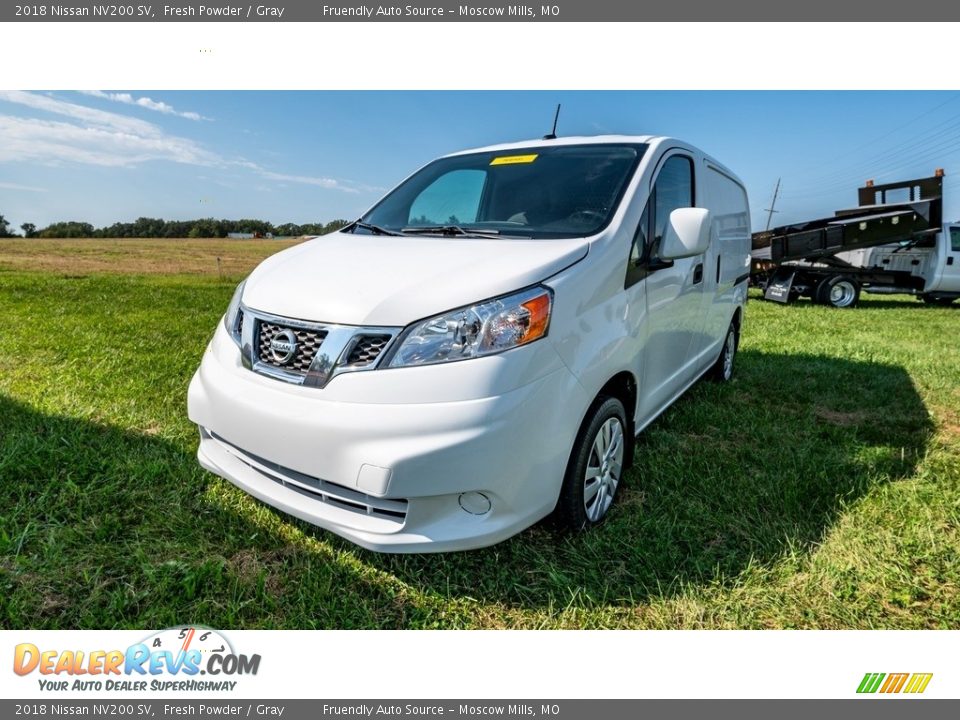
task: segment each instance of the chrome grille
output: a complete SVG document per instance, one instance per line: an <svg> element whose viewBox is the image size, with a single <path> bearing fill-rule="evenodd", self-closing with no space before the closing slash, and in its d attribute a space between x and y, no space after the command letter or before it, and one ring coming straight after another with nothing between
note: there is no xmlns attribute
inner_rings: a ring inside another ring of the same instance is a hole
<svg viewBox="0 0 960 720"><path fill-rule="evenodd" d="M402 328L385 326L354 326L290 318L271 314L241 305L235 339L240 347L243 366L253 372L286 382L307 387L322 388L334 377L343 373L375 370L381 362ZM276 352L271 351L272 340L278 340L274 345ZM296 348L289 347L296 337ZM286 357L292 351L293 357Z"/></svg>
<svg viewBox="0 0 960 720"><path fill-rule="evenodd" d="M361 335L350 353L347 360L347 365L367 365L376 361L392 337L388 335Z"/></svg>
<svg viewBox="0 0 960 720"><path fill-rule="evenodd" d="M327 333L323 331L275 324L261 320L257 326L257 349L259 362L285 371L302 375L306 374ZM285 330L290 330L295 334L297 341L297 347L294 356L285 363L280 363L274 358L270 348L270 344L274 337Z"/></svg>

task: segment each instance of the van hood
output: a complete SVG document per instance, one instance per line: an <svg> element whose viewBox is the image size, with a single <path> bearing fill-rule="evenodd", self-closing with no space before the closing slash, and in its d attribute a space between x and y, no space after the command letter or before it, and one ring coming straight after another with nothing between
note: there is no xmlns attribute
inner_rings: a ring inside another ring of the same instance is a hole
<svg viewBox="0 0 960 720"><path fill-rule="evenodd" d="M588 239L480 239L451 237L360 235L337 232L305 242L268 258L249 276L241 299L246 307L277 315L311 321L354 325L405 326L416 320L530 286L581 260L588 253Z"/></svg>

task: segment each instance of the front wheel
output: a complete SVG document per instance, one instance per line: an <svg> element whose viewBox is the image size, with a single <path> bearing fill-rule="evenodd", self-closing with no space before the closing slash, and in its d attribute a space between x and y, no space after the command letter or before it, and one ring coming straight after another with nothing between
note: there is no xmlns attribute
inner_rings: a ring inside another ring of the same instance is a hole
<svg viewBox="0 0 960 720"><path fill-rule="evenodd" d="M598 524L605 518L612 504L621 480L630 439L627 432L628 425L623 404L615 397L600 398L594 405L592 412L578 436L569 461L555 515L562 526L575 531L589 528Z"/></svg>

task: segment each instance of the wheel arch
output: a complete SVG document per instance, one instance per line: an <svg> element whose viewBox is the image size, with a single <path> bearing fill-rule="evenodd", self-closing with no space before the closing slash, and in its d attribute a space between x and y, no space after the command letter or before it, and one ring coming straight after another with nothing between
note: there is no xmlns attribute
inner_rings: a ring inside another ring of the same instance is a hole
<svg viewBox="0 0 960 720"><path fill-rule="evenodd" d="M613 397L619 400L623 404L628 425L626 435L627 445L625 449L624 465L626 469L632 465L635 434L635 417L637 405L638 393L637 379L631 371L621 371L609 379L600 389L595 396L581 421L581 428L589 421L595 407L606 397Z"/></svg>
<svg viewBox="0 0 960 720"><path fill-rule="evenodd" d="M736 348L739 349L741 339L743 316L744 310L743 305L738 304L735 309L732 315L731 322L735 329L735 338Z"/></svg>

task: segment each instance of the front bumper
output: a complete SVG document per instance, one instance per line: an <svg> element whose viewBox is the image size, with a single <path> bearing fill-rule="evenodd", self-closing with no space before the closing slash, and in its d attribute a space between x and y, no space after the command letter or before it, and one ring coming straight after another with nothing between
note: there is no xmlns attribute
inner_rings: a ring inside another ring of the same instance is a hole
<svg viewBox="0 0 960 720"><path fill-rule="evenodd" d="M326 390L292 386L243 369L236 346L219 330L191 383L188 396L189 417L202 429L198 457L201 464L269 505L342 536L370 550L397 552L427 552L470 549L494 544L526 528L549 513L555 506L572 444L588 401L578 383L546 342L515 349L507 373L502 355L441 366L360 373L334 379ZM460 388L480 388L485 396L437 402L437 384ZM530 362L547 371L532 381L515 369ZM391 373L398 392L385 393L384 373ZM507 377L511 386L498 388L497 378ZM362 398L364 402L349 402L349 396ZM412 402L418 396L434 401Z"/></svg>

